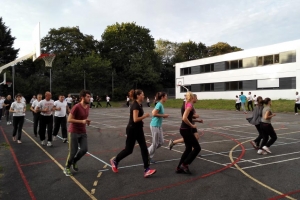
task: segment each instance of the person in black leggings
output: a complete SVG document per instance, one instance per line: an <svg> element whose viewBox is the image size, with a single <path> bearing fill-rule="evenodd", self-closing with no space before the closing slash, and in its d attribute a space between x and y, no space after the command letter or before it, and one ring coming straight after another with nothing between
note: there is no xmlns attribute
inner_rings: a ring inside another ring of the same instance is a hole
<svg viewBox="0 0 300 200"><path fill-rule="evenodd" d="M136 89L138 90L130 90L129 95L130 99L134 100L130 108L130 115L129 122L126 129L126 134L127 136L125 149L120 152L116 157L110 160L112 171L116 173L118 172L118 165L120 161L132 153L136 142L137 141L140 147L145 170L144 175L145 178L150 176L157 172L155 169L150 169L149 155L147 147L144 133L143 128L143 120L151 115L148 113L144 113L142 106L142 102L144 101L144 94L142 90Z"/></svg>
<svg viewBox="0 0 300 200"><path fill-rule="evenodd" d="M186 147L184 152L177 167L176 172L177 173L182 173L191 174L190 169L189 171L189 166L197 156L201 149L199 144L198 141L194 135L193 131L196 127L196 125L192 124L193 115L193 113L194 115L192 102L194 97L192 92L187 92L186 95L185 111L184 111L182 119L182 123L180 129L180 133L182 136L184 140L185 146Z"/></svg>
<svg viewBox="0 0 300 200"><path fill-rule="evenodd" d="M277 136L275 131L271 123L271 119L277 114L272 113L271 108L272 102L270 98L265 98L264 103L266 105L263 110L262 115L262 117L260 127L262 131L263 137L263 139L259 149L257 153L260 154L272 153L271 152L269 148L277 140ZM271 138L269 141L269 137Z"/></svg>

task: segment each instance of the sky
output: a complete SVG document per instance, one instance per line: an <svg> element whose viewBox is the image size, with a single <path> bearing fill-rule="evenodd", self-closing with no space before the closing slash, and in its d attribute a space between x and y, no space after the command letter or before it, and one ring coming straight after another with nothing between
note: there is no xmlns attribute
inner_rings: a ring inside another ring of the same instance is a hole
<svg viewBox="0 0 300 200"><path fill-rule="evenodd" d="M160 39L166 39L173 42L187 42L190 40L196 42L202 42L208 46L220 42L226 42L231 45L246 49L300 39L300 14L299 10L300 4L300 0L191 0L189 1L179 0L106 0L41 0L37 1L27 0L0 0L0 15L5 23L11 30L12 36L16 37L14 48L20 48L18 56L22 56L32 51L32 32L39 21L41 25L41 37L45 37L51 28L70 27L79 26L80 30L83 34L93 35L96 39L101 40L101 36L107 26L117 23L128 22L136 22L136 24L149 29L151 34L155 40Z"/></svg>

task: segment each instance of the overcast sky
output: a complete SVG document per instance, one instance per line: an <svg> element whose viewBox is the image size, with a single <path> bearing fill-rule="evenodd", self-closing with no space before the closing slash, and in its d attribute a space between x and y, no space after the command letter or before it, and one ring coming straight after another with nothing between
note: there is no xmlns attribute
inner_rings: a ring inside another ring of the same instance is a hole
<svg viewBox="0 0 300 200"><path fill-rule="evenodd" d="M19 56L29 53L31 50L32 31L37 23L41 22L41 37L45 36L51 28L57 28L67 26L71 27L78 26L82 33L92 35L97 39L101 40L101 35L107 26L119 22L134 22L149 29L152 36L156 39L166 39L176 42L186 42L190 40L211 45L220 41L228 43L233 46L237 46L246 49L293 40L300 39L300 11L300 0L188 0L108 0L41 0L37 1L29 0L0 0L0 15L5 23L11 30L13 36L17 38L15 41L15 48L20 48Z"/></svg>

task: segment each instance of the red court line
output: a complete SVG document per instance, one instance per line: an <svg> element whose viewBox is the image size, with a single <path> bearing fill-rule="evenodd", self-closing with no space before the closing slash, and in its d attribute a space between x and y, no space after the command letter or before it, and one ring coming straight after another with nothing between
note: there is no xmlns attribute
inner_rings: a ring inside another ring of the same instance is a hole
<svg viewBox="0 0 300 200"><path fill-rule="evenodd" d="M153 189L140 192L134 193L119 197L113 198L110 199L114 200L123 199L127 198L134 197L138 196L155 192L160 191L174 187L178 186L195 181L200 179L205 178L210 176L221 172L231 167L235 164L241 160L245 153L245 149L243 145L237 140L231 137L224 134L213 132L211 132L211 133L223 136L224 137L228 138L237 143L242 149L242 151L240 155L235 161L228 165L224 167L219 169L197 177L183 181L168 185L160 187Z"/></svg>
<svg viewBox="0 0 300 200"><path fill-rule="evenodd" d="M287 196L294 195L292 194L300 193L300 190L296 190L296 191L291 192L281 195L270 198L267 200L275 200L283 198Z"/></svg>
<svg viewBox="0 0 300 200"><path fill-rule="evenodd" d="M54 161L50 159L48 160L40 161L24 164L20 164L21 167L35 165L42 164L50 162L52 162ZM56 160L66 160L66 158L56 158Z"/></svg>
<svg viewBox="0 0 300 200"><path fill-rule="evenodd" d="M30 187L28 182L23 172L16 156L8 139L7 138L7 137L2 127L0 125L1 131L6 141L10 146L10 150L15 162L19 172L21 176L27 190L32 200L36 200L35 196L34 196L33 192Z"/></svg>

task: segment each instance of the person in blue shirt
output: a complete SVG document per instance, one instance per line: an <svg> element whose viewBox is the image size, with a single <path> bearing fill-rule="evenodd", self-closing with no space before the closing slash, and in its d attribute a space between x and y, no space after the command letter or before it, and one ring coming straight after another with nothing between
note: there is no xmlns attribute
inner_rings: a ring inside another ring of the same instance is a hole
<svg viewBox="0 0 300 200"><path fill-rule="evenodd" d="M248 114L247 113L245 109L245 103L246 105L247 97L245 95L244 96L242 91L240 96L241 106L244 112L244 114Z"/></svg>
<svg viewBox="0 0 300 200"><path fill-rule="evenodd" d="M167 99L167 94L164 92L158 92L156 95L156 100L158 101L154 108L152 112L152 119L150 123L150 127L152 135L152 144L148 149L149 154L150 158L150 163L155 163L155 161L153 159L154 154L156 149L157 149L163 145L164 141L163 135L162 124L163 118L166 118L170 115L164 113L164 107L163 105Z"/></svg>

